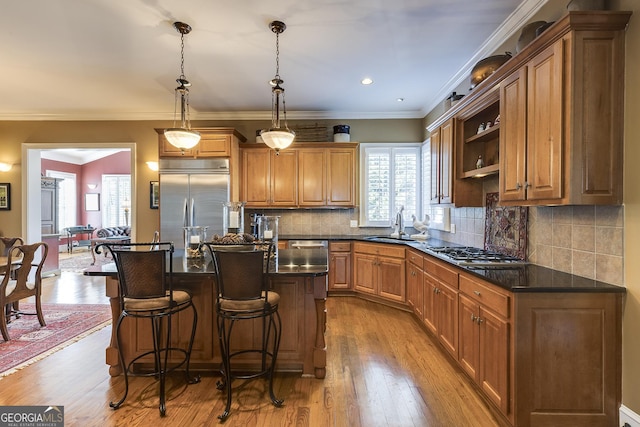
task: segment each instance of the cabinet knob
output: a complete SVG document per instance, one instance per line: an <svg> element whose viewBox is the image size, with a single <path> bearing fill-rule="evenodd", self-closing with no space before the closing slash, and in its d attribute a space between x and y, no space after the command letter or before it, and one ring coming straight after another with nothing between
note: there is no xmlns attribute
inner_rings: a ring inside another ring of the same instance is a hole
<svg viewBox="0 0 640 427"><path fill-rule="evenodd" d="M478 316L477 318L476 316L476 321L478 325L481 325L484 321L483 319Z"/></svg>
<svg viewBox="0 0 640 427"><path fill-rule="evenodd" d="M471 320L472 322L476 322L476 318L477 319L475 315L472 313L471 316Z"/></svg>
<svg viewBox="0 0 640 427"><path fill-rule="evenodd" d="M473 291L476 296L481 296L481 293L478 291Z"/></svg>
<svg viewBox="0 0 640 427"><path fill-rule="evenodd" d="M516 190L518 190L522 188L522 186L518 181L516 184Z"/></svg>
<svg viewBox="0 0 640 427"><path fill-rule="evenodd" d="M526 189L532 186L531 185L529 182L525 182L525 189Z"/></svg>

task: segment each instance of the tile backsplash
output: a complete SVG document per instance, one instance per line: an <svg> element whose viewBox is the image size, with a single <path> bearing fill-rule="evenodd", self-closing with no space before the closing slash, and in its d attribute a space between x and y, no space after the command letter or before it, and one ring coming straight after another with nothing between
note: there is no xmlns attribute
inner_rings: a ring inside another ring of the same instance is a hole
<svg viewBox="0 0 640 427"><path fill-rule="evenodd" d="M527 258L531 263L616 285L624 285L623 272L623 228L624 206L559 206L555 207L529 207ZM358 219L358 209L314 210L252 210L245 212L246 219L252 211L281 217L279 224L281 234L292 235L356 236L390 234L392 229L359 227L355 228L350 227L350 221ZM452 208L451 213L451 223L455 225L456 233L433 230L429 230L430 236L449 242L482 248L484 243L485 208Z"/></svg>

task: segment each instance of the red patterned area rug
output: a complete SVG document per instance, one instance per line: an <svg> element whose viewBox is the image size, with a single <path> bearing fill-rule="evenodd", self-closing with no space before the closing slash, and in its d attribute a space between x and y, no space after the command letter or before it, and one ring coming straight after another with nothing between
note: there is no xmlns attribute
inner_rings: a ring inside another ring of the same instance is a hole
<svg viewBox="0 0 640 427"><path fill-rule="evenodd" d="M43 304L43 313L45 318L46 326L41 328L36 315L23 315L18 319L12 318L12 322L8 324L10 341L0 341L0 379L53 353L99 330L111 323L111 313L110 306L106 304ZM20 310L28 313L35 312L35 304L21 303Z"/></svg>

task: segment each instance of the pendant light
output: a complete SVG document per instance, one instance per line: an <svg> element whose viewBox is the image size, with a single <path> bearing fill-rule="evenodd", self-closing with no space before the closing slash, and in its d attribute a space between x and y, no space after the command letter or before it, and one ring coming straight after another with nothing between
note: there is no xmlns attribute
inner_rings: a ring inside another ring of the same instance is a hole
<svg viewBox="0 0 640 427"><path fill-rule="evenodd" d="M285 23L278 21L272 21L269 26L272 32L276 34L276 70L275 77L270 82L272 89L272 123L270 128L261 131L261 136L267 146L275 150L277 155L281 149L284 149L291 145L295 137L295 133L287 127L286 110L286 106L284 93L283 82L279 74L279 35L285 31L286 27ZM280 112L280 98L282 98L283 126L281 125Z"/></svg>
<svg viewBox="0 0 640 427"><path fill-rule="evenodd" d="M190 33L192 29L188 24L180 22L174 22L174 27L181 35L181 73L177 80L178 86L175 90L174 115L174 127L165 130L164 135L170 144L180 149L184 155L184 149L190 149L197 145L200 139L200 133L191 129L189 117L189 88L191 85L184 75L184 35ZM179 99L180 100L181 118L181 127L176 127L176 107Z"/></svg>

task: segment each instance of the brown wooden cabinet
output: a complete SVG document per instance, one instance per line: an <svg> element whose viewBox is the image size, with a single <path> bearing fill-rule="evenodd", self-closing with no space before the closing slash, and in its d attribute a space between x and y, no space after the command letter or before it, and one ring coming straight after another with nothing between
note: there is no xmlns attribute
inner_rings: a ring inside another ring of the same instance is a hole
<svg viewBox="0 0 640 427"><path fill-rule="evenodd" d="M351 242L329 242L329 291L347 291L352 290L351 271L352 270L351 263Z"/></svg>
<svg viewBox="0 0 640 427"><path fill-rule="evenodd" d="M510 376L509 368L510 364L509 307L510 299L506 291L499 291L496 287L462 274L459 278L460 284L459 307L459 362L461 367L478 385L490 400L507 416L509 411L509 398L508 387Z"/></svg>
<svg viewBox="0 0 640 427"><path fill-rule="evenodd" d="M277 156L274 150L263 147L252 148L248 149L242 149L242 172L241 199L246 202L246 207L291 207L297 205L297 150L283 150Z"/></svg>
<svg viewBox="0 0 640 427"><path fill-rule="evenodd" d="M450 118L431 131L430 141L431 159L431 180L430 203L434 205L475 206L482 206L482 182L477 180L462 179L459 177L462 163L457 164L455 159L461 155L455 153L454 145L458 144L459 133L456 129L456 119Z"/></svg>
<svg viewBox="0 0 640 427"><path fill-rule="evenodd" d="M460 112L456 119L457 127L456 131L457 137L456 142L457 178L461 179L470 178L479 178L499 173L499 137L500 133L499 108L499 91L495 88Z"/></svg>
<svg viewBox="0 0 640 427"><path fill-rule="evenodd" d="M357 205L358 192L357 191L357 146L352 145L348 146L327 148L327 206L354 207Z"/></svg>
<svg viewBox="0 0 640 427"><path fill-rule="evenodd" d="M242 148L243 166L243 200L247 200L247 207L354 207L357 203L357 143L332 144L318 143L303 143L300 147L284 150L277 156L269 149L262 146L246 146ZM271 153L267 162L267 152Z"/></svg>
<svg viewBox="0 0 640 427"><path fill-rule="evenodd" d="M233 150L233 144L246 141L246 138L236 130L232 128L193 128L201 134L201 139L197 145L191 149L182 151L178 148L170 144L164 136L164 129L156 129L159 135L159 158L176 157L189 157L196 158L219 157L231 157Z"/></svg>
<svg viewBox="0 0 640 427"><path fill-rule="evenodd" d="M425 325L437 338L446 350L456 359L458 354L458 273L453 269L430 256L425 256L423 267L424 302L423 321Z"/></svg>
<svg viewBox="0 0 640 427"><path fill-rule="evenodd" d="M500 111L502 128L500 134L500 201L504 205L593 204L620 204L622 200L622 178L624 85L619 77L624 72L624 30L630 16L628 12L569 14L550 28L550 32L532 43L522 54L526 61L500 82Z"/></svg>
<svg viewBox="0 0 640 427"><path fill-rule="evenodd" d="M454 175L453 170L453 155L454 119L449 119L438 128L431 133L430 147L431 153L431 181L430 204L449 204L453 202L452 196Z"/></svg>
<svg viewBox="0 0 640 427"><path fill-rule="evenodd" d="M354 290L367 294L377 296L390 301L404 303L406 299L406 293L405 277L406 272L405 263L405 248L401 246L355 242L354 247Z"/></svg>
<svg viewBox="0 0 640 427"><path fill-rule="evenodd" d="M407 270L406 277L406 301L408 305L413 312L419 319L423 319L424 301L423 270L423 256L421 252L409 248L406 253L407 260L406 265Z"/></svg>
<svg viewBox="0 0 640 427"><path fill-rule="evenodd" d="M621 351L623 293L523 293L515 295L515 336L514 377L510 384L514 394L514 425L527 427L569 425L581 427L594 427L617 426L619 408L621 401L620 373L622 360Z"/></svg>

